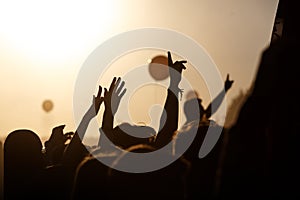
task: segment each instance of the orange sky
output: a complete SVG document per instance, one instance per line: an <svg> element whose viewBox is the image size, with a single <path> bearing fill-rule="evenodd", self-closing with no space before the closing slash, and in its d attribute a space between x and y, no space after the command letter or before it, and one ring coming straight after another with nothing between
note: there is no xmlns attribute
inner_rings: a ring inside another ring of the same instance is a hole
<svg viewBox="0 0 300 200"><path fill-rule="evenodd" d="M209 0L189 0L185 1L173 0L160 1L156 0L148 1L144 0L78 1L13 1L0 2L0 68L1 80L0 89L1 93L0 114L0 138L4 138L10 131L21 128L28 128L33 130L43 137L48 137L53 127L62 124L66 124L65 131L74 131L76 127L73 115L73 91L78 71L89 54L99 45L113 35L137 28L148 27L168 28L182 33L194 39L205 48L219 69L221 76L225 79L227 72L235 82L227 97L228 104L242 90L247 90L250 86L256 71L262 50L269 44L278 0L235 0L227 1ZM155 52L144 51L133 54L136 59L123 58L129 66L138 63L147 63L148 59L154 56ZM50 99L55 103L52 111L48 113L43 111L41 106L44 99ZM199 87L205 106L209 103L210 99L204 85L200 80ZM134 118L142 118L147 117L136 114ZM191 72L185 72L187 76ZM192 74L188 77L192 80Z"/></svg>

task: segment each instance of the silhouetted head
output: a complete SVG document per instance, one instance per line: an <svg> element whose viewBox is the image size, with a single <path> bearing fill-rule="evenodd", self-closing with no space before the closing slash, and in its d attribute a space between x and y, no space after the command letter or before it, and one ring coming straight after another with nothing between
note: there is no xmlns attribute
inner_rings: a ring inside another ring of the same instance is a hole
<svg viewBox="0 0 300 200"><path fill-rule="evenodd" d="M20 129L12 132L8 135L4 143L4 173L5 197L10 198L17 197L13 195L19 195L26 191L26 186L36 174L40 172L43 168L45 164L42 151L42 143L40 139L37 134L30 130Z"/></svg>
<svg viewBox="0 0 300 200"><path fill-rule="evenodd" d="M146 126L140 126L132 125L128 123L123 123L118 126L114 128L113 132L118 140L117 145L123 148L127 148L133 145L140 144L150 144L153 140L155 136L156 132L152 127Z"/></svg>
<svg viewBox="0 0 300 200"><path fill-rule="evenodd" d="M140 153L147 153L151 152L156 149L149 145L141 145L141 144L132 146L125 151L117 157L113 163L112 167L109 169L107 174L108 196L111 199L132 199L130 200L141 199L151 200L156 199L184 199L185 193L184 189L185 175L188 169L188 163L184 162L182 159L178 159L169 165L163 168L154 171L141 173L129 173L114 169L124 165L128 165L127 157L130 156L129 152ZM172 156L169 154L165 154L165 156Z"/></svg>
<svg viewBox="0 0 300 200"><path fill-rule="evenodd" d="M4 156L6 165L8 164L15 165L19 165L19 164L23 167L34 167L39 168L43 166L44 161L42 151L42 143L38 135L32 131L24 129L19 129L21 130L16 130L10 133L7 137L4 144ZM20 168L20 165L15 167Z"/></svg>
<svg viewBox="0 0 300 200"><path fill-rule="evenodd" d="M184 125L180 130L175 133L173 140L173 153L178 154L183 154L185 158L191 161L194 160L199 160L198 154L199 154L202 144L207 134L211 135L207 138L212 137L216 137L222 128L222 127L213 121L209 120L211 121L193 121ZM182 147L186 146L187 142L192 140L190 139L193 138L191 143L188 147L187 150L183 149ZM208 129L210 129L209 133Z"/></svg>
<svg viewBox="0 0 300 200"><path fill-rule="evenodd" d="M106 194L108 186L106 182L107 172L109 167L104 164L98 160L101 156L101 159L109 159L114 160L116 155L103 154L99 155L89 156L82 160L78 166L76 172L73 186L71 194L71 199L75 200L84 199L108 199Z"/></svg>
<svg viewBox="0 0 300 200"><path fill-rule="evenodd" d="M187 123L195 120L199 120L203 118L204 114L204 109L201 103L202 103L202 99L198 98L193 98L189 100L187 100L184 104L184 112L186 119L186 121Z"/></svg>

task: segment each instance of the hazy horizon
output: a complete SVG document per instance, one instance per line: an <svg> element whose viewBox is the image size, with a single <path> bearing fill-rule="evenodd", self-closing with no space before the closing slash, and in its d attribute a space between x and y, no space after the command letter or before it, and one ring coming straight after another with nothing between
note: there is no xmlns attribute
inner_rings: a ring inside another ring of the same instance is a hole
<svg viewBox="0 0 300 200"><path fill-rule="evenodd" d="M225 80L227 72L235 82L226 97L228 106L240 93L249 89L255 76L262 52L270 42L278 1L269 0L263 1L256 0L248 1L233 0L228 2L196 0L182 1L151 1L141 0L86 2L58 1L44 2L31 0L29 1L8 1L0 3L0 63L1 83L0 88L2 95L0 107L1 111L0 118L0 139L5 138L7 134L14 130L24 128L33 130L42 138L46 138L50 135L52 128L62 124L66 124L65 132L75 131L76 127L73 110L73 92L78 72L90 53L103 42L117 34L138 28L153 27L170 29L184 34L193 39L205 49L218 67L221 77ZM140 51L116 61L115 68L124 63L129 67L139 64L147 64L147 60L157 54L153 51ZM204 82L196 82L201 97L205 106L211 101ZM51 99L54 104L53 110L46 112L42 109L42 102L47 99ZM147 115L132 112L134 122L143 121L150 123ZM192 80L193 73L186 71L186 76ZM223 116L214 116L216 120L220 120ZM160 101L164 101L162 94ZM119 73L118 69L113 73Z"/></svg>

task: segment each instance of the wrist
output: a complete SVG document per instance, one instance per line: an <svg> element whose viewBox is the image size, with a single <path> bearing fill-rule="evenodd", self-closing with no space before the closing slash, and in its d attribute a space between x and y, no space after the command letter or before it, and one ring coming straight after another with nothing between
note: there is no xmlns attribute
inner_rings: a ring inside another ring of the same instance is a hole
<svg viewBox="0 0 300 200"><path fill-rule="evenodd" d="M173 93L173 95L175 95L178 99L179 95L179 94L181 91L178 86L169 86L168 91L169 92Z"/></svg>
<svg viewBox="0 0 300 200"><path fill-rule="evenodd" d="M178 88L179 84L180 81L172 81L171 79L169 86L169 88Z"/></svg>
<svg viewBox="0 0 300 200"><path fill-rule="evenodd" d="M85 119L90 119L94 118L97 114L94 106L90 107L90 108L86 113L84 116Z"/></svg>

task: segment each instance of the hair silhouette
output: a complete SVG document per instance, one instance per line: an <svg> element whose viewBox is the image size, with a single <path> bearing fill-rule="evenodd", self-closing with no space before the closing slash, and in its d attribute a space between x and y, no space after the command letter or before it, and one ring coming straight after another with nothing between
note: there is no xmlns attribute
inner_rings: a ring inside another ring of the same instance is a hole
<svg viewBox="0 0 300 200"><path fill-rule="evenodd" d="M189 169L189 163L183 159L179 159L164 168L155 171L142 173L132 173L124 172L114 169L118 165L120 166L126 164L125 162L128 152L143 153L148 153L156 149L152 146L141 144L135 145L129 148L116 158L111 167L108 171L107 183L109 187L108 192L108 198L111 199L156 199L185 199L186 195L186 175ZM172 156L167 154L164 156Z"/></svg>
<svg viewBox="0 0 300 200"><path fill-rule="evenodd" d="M22 197L20 196L26 197L31 188L30 187L33 177L37 175L45 166L45 161L42 152L42 144L40 139L37 134L30 130L20 129L21 130L16 130L10 133L5 140L4 147L4 199L16 199Z"/></svg>
<svg viewBox="0 0 300 200"><path fill-rule="evenodd" d="M186 117L186 121L185 124L186 124L195 120L201 121L205 121L209 120L212 115L217 111L223 101L225 97L225 95L232 86L232 85L234 81L229 79L229 75L228 73L224 84L224 88L220 92L205 109L203 105L202 104L202 99L198 97L195 97L188 100L184 103L184 113Z"/></svg>

